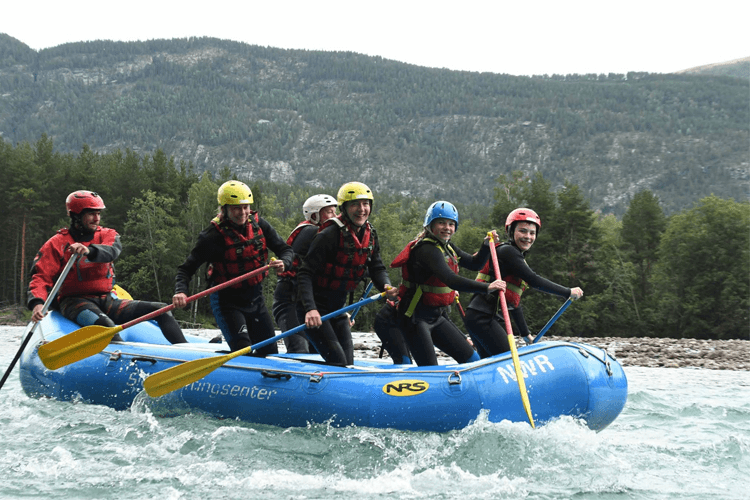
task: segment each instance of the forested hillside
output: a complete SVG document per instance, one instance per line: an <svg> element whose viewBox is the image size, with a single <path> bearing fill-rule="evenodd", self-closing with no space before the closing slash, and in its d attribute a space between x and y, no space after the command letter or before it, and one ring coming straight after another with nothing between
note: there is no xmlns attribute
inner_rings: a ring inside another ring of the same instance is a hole
<svg viewBox="0 0 750 500"><path fill-rule="evenodd" d="M695 206L666 217L658 198L649 189L635 193L622 218L595 213L580 187L568 182L557 192L540 173L528 178L520 171L501 177L494 184L496 196L484 207L458 205L460 225L452 240L468 253L478 249L490 227L502 231L507 212L518 206L532 206L541 216L543 226L526 261L538 273L568 287L580 286L586 293L555 324L553 333L580 336L648 336L750 339L750 203L710 196L698 200ZM184 261L198 234L217 212L217 187L233 175L225 169L214 177L207 173L198 176L184 163L177 162L162 152L141 156L129 150L99 155L84 147L80 154L60 153L45 135L37 143L14 146L0 140L0 321L24 308L30 262L39 248L57 229L68 226L64 201L69 192L81 189L97 190L105 203L102 224L122 234L123 251L115 264L117 282L136 298L171 302L177 266ZM374 208L370 220L377 230L383 259L388 264L418 233L431 200L375 192ZM285 238L302 219L302 203L317 190L306 186L292 186L263 180L251 183L255 209ZM561 304L561 299L531 289L524 293L523 305L532 331L538 331ZM179 320L211 325L214 320L206 299L174 313ZM378 307L368 307L357 316L357 329L370 330ZM273 273L263 281L266 303L270 308L276 278ZM192 282L191 295L205 288L205 272L198 272ZM392 283L401 282L398 269L389 269ZM456 310L451 313L456 324L463 324ZM467 307L471 296L462 293L461 300ZM464 277L474 279L477 274L463 270Z"/></svg>
<svg viewBox="0 0 750 500"><path fill-rule="evenodd" d="M430 69L352 53L284 50L206 38L121 43L103 41L68 44L38 52L8 36L0 33L0 136L10 144L35 143L46 133L60 152L79 153L87 145L96 154L127 150L148 155L158 150L203 172L227 168L237 176L301 186L329 187L354 179L366 182L378 193L490 205L498 177L519 170L529 179L540 172L556 192L568 181L578 187L594 209L622 217L633 195L647 188L657 196L667 215L683 210L709 194L746 201L750 192L749 152L750 84L747 78L711 75L667 74L552 75L531 78Z"/></svg>

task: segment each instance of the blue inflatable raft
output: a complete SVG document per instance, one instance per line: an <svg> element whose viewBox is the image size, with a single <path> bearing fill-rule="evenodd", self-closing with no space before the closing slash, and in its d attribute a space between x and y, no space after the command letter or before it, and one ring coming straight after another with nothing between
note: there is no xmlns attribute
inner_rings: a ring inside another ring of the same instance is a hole
<svg viewBox="0 0 750 500"><path fill-rule="evenodd" d="M44 318L20 361L20 378L23 389L29 396L79 401L126 410L139 398L161 415L176 411L195 411L222 418L235 418L250 422L286 427L328 422L336 426L353 425L421 431L447 431L466 427L484 411L490 421L527 422L510 353L470 363L422 367L414 365L395 365L376 359L357 359L353 367L326 366L318 355L281 354L265 358L238 356L200 380L159 398L149 398L143 390L143 380L148 376L185 361L228 353L226 344L213 344L202 338L188 336L189 344L169 345L153 322L147 321L121 331L122 342L113 342L101 353L53 371L45 368L37 354L39 345L76 330L78 326L54 312ZM627 400L627 381L621 365L604 350L584 344L561 342L542 342L518 349L535 424L539 425L562 416L580 418L593 430L602 430L619 415Z"/></svg>

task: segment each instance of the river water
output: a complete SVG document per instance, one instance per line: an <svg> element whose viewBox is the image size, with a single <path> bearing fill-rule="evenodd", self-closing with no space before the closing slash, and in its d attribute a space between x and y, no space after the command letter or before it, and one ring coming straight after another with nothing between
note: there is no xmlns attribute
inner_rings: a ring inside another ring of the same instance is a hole
<svg viewBox="0 0 750 500"><path fill-rule="evenodd" d="M597 434L573 419L559 420L534 430L524 423L490 423L482 419L465 429L444 434L350 427L337 429L326 425L287 429L191 415L160 419L142 407L122 412L88 404L31 399L20 388L17 366L0 392L0 498L133 499L545 499L747 499L750 486L750 372L626 367L630 394L624 411L612 425ZM24 327L0 327L0 374L5 372L20 345Z"/></svg>

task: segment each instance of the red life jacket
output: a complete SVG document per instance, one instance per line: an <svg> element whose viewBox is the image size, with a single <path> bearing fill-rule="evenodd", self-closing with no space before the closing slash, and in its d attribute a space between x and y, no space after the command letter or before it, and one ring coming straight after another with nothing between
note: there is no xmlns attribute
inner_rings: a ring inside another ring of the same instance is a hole
<svg viewBox="0 0 750 500"><path fill-rule="evenodd" d="M361 240L356 236L356 229L347 221L343 218L343 214L327 220L321 225L321 231L325 228L334 224L339 227L339 239L335 261L326 263L322 272L317 274L316 284L323 288L335 291L353 291L364 277L367 265L374 251L374 237L371 224L366 222L363 236Z"/></svg>
<svg viewBox="0 0 750 500"><path fill-rule="evenodd" d="M248 222L245 226L243 235L227 221L215 217L211 222L223 236L225 241L225 252L222 260L211 263L208 270L209 281L213 284L219 284L264 266L268 255L265 238L258 224L259 218L256 211L252 211ZM260 283L268 273L264 272L254 276L230 287L235 288L249 287Z"/></svg>
<svg viewBox="0 0 750 500"><path fill-rule="evenodd" d="M99 295L109 293L113 288L115 280L114 266L111 262L103 263L90 262L85 256L78 260L68 274L59 291L59 297L82 295ZM93 239L87 242L78 242L88 247L93 244L111 245L115 243L117 232L113 229L98 226L95 231ZM61 255L66 255L65 250L72 244L76 242L70 234L66 227L58 231L55 244L61 248Z"/></svg>
<svg viewBox="0 0 750 500"><path fill-rule="evenodd" d="M452 304L456 296L456 292L434 276L429 277L425 283L411 283L407 264L412 251L419 245L428 243L436 245L444 255L446 263L455 274L459 272L458 256L451 245L442 245L434 237L426 236L412 241L401 251L389 266L393 268L401 267L402 281L399 287L399 300L403 300L410 290L415 290L405 316L410 317L420 300L427 306L440 307Z"/></svg>
<svg viewBox="0 0 750 500"><path fill-rule="evenodd" d="M512 275L506 275L501 278L506 282L506 289L505 293L506 301L515 308L519 306L522 294L529 287L527 283L521 279ZM478 273L476 277L476 281L489 283L494 280L494 269L490 268L492 259L490 259ZM501 245L508 245L507 241L502 243L496 243L494 252Z"/></svg>
<svg viewBox="0 0 750 500"><path fill-rule="evenodd" d="M294 278L301 265L301 256L295 254L289 269L282 272L277 273L277 278ZM285 242L290 246L291 246L301 231L309 225L316 225L309 221L306 220L299 223L297 227L292 232Z"/></svg>

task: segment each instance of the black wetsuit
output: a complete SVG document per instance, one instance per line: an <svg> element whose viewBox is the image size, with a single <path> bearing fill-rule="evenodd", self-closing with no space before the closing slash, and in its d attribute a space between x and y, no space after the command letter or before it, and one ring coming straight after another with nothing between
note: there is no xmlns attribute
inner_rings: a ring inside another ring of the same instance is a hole
<svg viewBox="0 0 750 500"><path fill-rule="evenodd" d="M273 316L282 332L290 330L304 323L305 312L297 300L297 277L279 277L275 291L272 307ZM302 227L290 244L296 256L301 259L306 255L312 241L318 233L319 225L310 224ZM288 353L310 353L310 345L304 333L299 333L283 338Z"/></svg>
<svg viewBox="0 0 750 500"><path fill-rule="evenodd" d="M411 288L399 303L399 315L401 327L414 360L420 366L438 364L434 347L438 348L460 363L466 362L478 357L462 332L448 317L447 310L449 306L428 306L420 300L410 318L405 315L415 291ZM410 281L417 284L423 284L432 276L436 277L449 288L460 292L479 293L487 293L489 284L465 278L455 273L446 263L444 254L436 244L423 243L418 245L412 250L407 264ZM479 252L474 255L468 254L449 242L459 257L459 266L474 271L480 270L486 262L489 255L489 245L483 244Z"/></svg>
<svg viewBox="0 0 750 500"><path fill-rule="evenodd" d="M397 306L389 300L382 307L375 317L373 326L376 334L382 342L383 349L387 351L395 364L411 364L411 359L408 347L401 329Z"/></svg>
<svg viewBox="0 0 750 500"><path fill-rule="evenodd" d="M472 339L482 357L499 354L510 350L507 333L504 327L505 322L499 305L497 293L493 293L489 295L477 295L473 296L467 309L464 321ZM561 296L566 298L570 297L571 289L552 282L536 274L524 260L525 254L513 243L509 242L496 247L499 268L502 276L514 276L526 282L530 287L547 293ZM526 323L521 306L515 307L508 303L509 314L515 323L521 337L529 335L529 329ZM495 279L494 269L490 268L491 279Z"/></svg>
<svg viewBox="0 0 750 500"><path fill-rule="evenodd" d="M315 309L323 316L346 306L348 291L333 290L320 286L315 278L324 271L327 263L334 263L339 250L340 227L334 223L320 231L312 242L298 273L298 294L305 313ZM322 323L322 327L306 330L307 337L328 364L343 366L353 364L353 345L349 319L345 313ZM378 290L383 291L390 282L386 268L381 259L379 242L374 227L370 238L374 238L374 246L369 260L366 265L367 272ZM357 236L361 236L364 230L364 225Z"/></svg>
<svg viewBox="0 0 750 500"><path fill-rule="evenodd" d="M265 304L262 292L262 282L251 286L244 282L241 288L228 287L210 295L211 306L218 325L232 351L238 350L273 337L275 333L273 321ZM226 248L225 236L212 224L199 234L196 244L183 264L179 266L175 280L175 293L188 293L191 278L204 262L218 262L224 259ZM284 262L285 269L292 265L293 253L292 249L263 218L259 218L258 224L265 239L267 248L274 252L278 258ZM253 353L260 356L278 353L277 345L273 343ZM216 284L209 281L208 287Z"/></svg>
<svg viewBox="0 0 750 500"><path fill-rule="evenodd" d="M165 303L138 300L118 299L113 292L102 296L73 296L65 297L60 303L61 313L67 318L73 318L80 324L87 326L91 324L113 327L124 324L167 306ZM173 344L187 342L182 331L171 312L171 310L154 318L166 339ZM113 340L122 340L117 333ZM83 318L88 318L94 322L87 321Z"/></svg>

